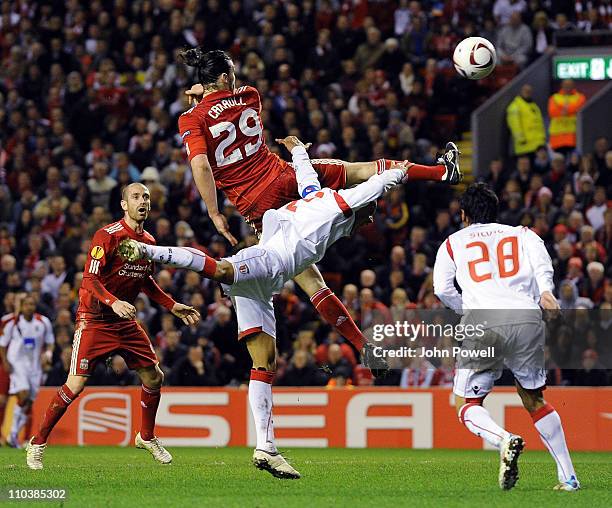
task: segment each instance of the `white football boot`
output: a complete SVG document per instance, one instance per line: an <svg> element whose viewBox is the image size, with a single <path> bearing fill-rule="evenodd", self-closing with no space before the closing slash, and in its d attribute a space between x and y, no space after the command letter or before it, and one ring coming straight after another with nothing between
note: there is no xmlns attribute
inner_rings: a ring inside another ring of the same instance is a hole
<svg viewBox="0 0 612 508"><path fill-rule="evenodd" d="M28 443L26 447L26 463L29 468L33 470L43 470L43 464L42 460L47 444L36 444L32 443L34 437L32 437Z"/></svg>
<svg viewBox="0 0 612 508"><path fill-rule="evenodd" d="M515 486L519 478L518 467L518 459L524 448L524 442L523 438L517 435L510 435L503 440L500 446L500 456L499 485L502 490L510 490Z"/></svg>
<svg viewBox="0 0 612 508"><path fill-rule="evenodd" d="M172 455L164 448L159 439L155 437L149 441L145 441L141 436L139 432L135 438L135 444L136 448L145 449L151 453L155 460L163 464L170 464L172 461Z"/></svg>
<svg viewBox="0 0 612 508"><path fill-rule="evenodd" d="M572 475L569 480L560 483L553 488L553 490L560 491L573 492L578 490L581 488L580 483L574 475Z"/></svg>
<svg viewBox="0 0 612 508"><path fill-rule="evenodd" d="M271 453L263 450L255 449L253 456L253 463L256 468L267 471L277 478L286 479L297 479L301 478L301 474L289 464L279 452Z"/></svg>

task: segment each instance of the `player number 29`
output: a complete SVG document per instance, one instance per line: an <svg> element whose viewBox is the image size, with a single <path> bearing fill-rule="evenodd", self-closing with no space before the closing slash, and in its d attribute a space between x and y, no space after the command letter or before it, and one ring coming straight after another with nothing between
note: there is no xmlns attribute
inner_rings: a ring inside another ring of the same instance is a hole
<svg viewBox="0 0 612 508"><path fill-rule="evenodd" d="M215 139L222 135L225 131L228 133L227 137L220 142L215 151L215 155L217 167L222 167L239 161L256 153L262 143L262 137L263 129L257 112L253 108L249 108L243 111L238 122L238 127L245 136L252 137L257 137L257 141L244 144L244 157L240 147L236 148L227 155L225 153L226 149L235 142L237 135L235 123L224 121L216 124L210 127L210 132ZM249 125L249 120L254 121L254 126Z"/></svg>
<svg viewBox="0 0 612 508"><path fill-rule="evenodd" d="M496 249L499 277L504 278L510 277L516 274L519 270L518 247L518 241L517 237L513 236L502 239L497 245ZM476 241L466 245L466 248L480 249L480 257L472 261L468 262L469 273L471 278L478 283L492 278L492 273L488 272L477 274L476 265L483 263L490 264L490 254L487 246L484 242ZM510 244L510 252L504 252L504 247Z"/></svg>

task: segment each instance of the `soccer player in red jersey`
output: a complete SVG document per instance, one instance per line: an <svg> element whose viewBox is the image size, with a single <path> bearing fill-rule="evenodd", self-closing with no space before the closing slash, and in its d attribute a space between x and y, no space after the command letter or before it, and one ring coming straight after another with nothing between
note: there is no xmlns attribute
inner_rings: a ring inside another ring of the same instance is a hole
<svg viewBox="0 0 612 508"><path fill-rule="evenodd" d="M182 52L185 64L196 68L199 83L187 92L196 105L179 117L179 131L189 158L195 182L216 228L234 246L237 242L230 232L226 219L218 210L217 189L222 191L259 233L264 212L278 208L300 197L294 169L269 150L265 143L261 118L261 99L256 89L249 86L235 87L234 65L228 54L218 50L205 52L199 47ZM256 452L262 450L271 456L267 469L273 474L283 477L273 466L276 451L271 422L271 388L276 368L275 328L271 298L268 304L240 297L233 297L238 319L239 338L244 338L253 362L249 387L249 399L255 419L258 438ZM365 343L365 338L342 303L326 285L315 265L293 278L308 295L322 318L361 351ZM312 164L316 171L321 185L335 190L361 183L374 174L389 169L393 161L382 159L374 162L352 163L335 160L313 160ZM456 148L453 153L447 152L438 165L430 167L406 162L409 178L415 180L434 180L456 183L461 179ZM259 460L258 467L266 469Z"/></svg>
<svg viewBox="0 0 612 508"><path fill-rule="evenodd" d="M200 316L196 309L177 302L160 288L152 277L153 264L147 261L125 262L115 251L121 241L129 238L153 245L156 240L142 227L150 212L150 193L146 186L139 183L132 183L123 190L121 204L124 214L124 219L99 229L93 237L84 271L83 281L80 289L72 356L68 379L49 404L38 432L30 441L27 448L27 465L32 469L43 469L42 459L48 436L67 409L83 389L96 364L112 354L120 354L125 360L129 368L136 370L142 382L141 397L142 415L141 428L135 439L135 447L147 449L159 463L171 463L172 457L154 435L155 418L160 399L160 391L164 378L150 340L135 319L136 309L132 303L141 291L189 325L196 324Z"/></svg>

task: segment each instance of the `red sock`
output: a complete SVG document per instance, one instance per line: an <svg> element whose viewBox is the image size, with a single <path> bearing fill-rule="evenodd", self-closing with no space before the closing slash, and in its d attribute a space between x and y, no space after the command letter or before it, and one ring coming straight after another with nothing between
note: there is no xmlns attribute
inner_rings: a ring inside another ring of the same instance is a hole
<svg viewBox="0 0 612 508"><path fill-rule="evenodd" d="M205 254L204 253L205 257L204 266L201 272L205 277L210 278L208 279L213 278L216 271L217 262L211 257Z"/></svg>
<svg viewBox="0 0 612 508"><path fill-rule="evenodd" d="M65 383L53 397L45 413L45 415L38 432L33 440L33 444L42 444L46 443L48 436L54 427L61 418L71 403L75 400L78 395L74 395Z"/></svg>
<svg viewBox="0 0 612 508"><path fill-rule="evenodd" d="M386 170L390 169L391 165L394 161L389 159L379 159L376 161L377 167L377 174L380 174Z"/></svg>
<svg viewBox="0 0 612 508"><path fill-rule="evenodd" d="M312 303L324 320L338 331L338 333L347 339L360 351L367 340L356 325L345 306L329 288L325 287L318 291L310 298Z"/></svg>
<svg viewBox="0 0 612 508"><path fill-rule="evenodd" d="M442 163L434 166L429 166L411 163L410 162L407 170L408 176L408 180L426 180L441 181L446 172L446 168Z"/></svg>
<svg viewBox="0 0 612 508"><path fill-rule="evenodd" d="M160 389L152 389L142 384L141 393L141 405L142 409L141 414L141 428L140 433L143 440L150 441L154 436L155 419L161 396Z"/></svg>

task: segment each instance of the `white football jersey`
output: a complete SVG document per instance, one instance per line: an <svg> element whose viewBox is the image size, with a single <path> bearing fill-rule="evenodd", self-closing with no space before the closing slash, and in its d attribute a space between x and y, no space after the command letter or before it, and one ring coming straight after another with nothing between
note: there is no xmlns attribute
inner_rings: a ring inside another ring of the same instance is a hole
<svg viewBox="0 0 612 508"><path fill-rule="evenodd" d="M40 358L44 345L50 344L54 344L55 340L51 323L48 318L39 314L35 314L30 321L26 320L24 316L20 315L18 320L13 319L8 319L4 325L3 331L0 337L0 346L7 347L7 358L10 364L15 368L22 368L37 372L41 370Z"/></svg>
<svg viewBox="0 0 612 508"><path fill-rule="evenodd" d="M340 238L350 235L355 221L354 214L349 206L339 193L329 188L325 188L310 194L307 198L294 201L278 209L267 210L263 217L263 233L260 244L277 252L283 261L289 279L300 273L306 268L322 259L327 249Z"/></svg>
<svg viewBox="0 0 612 508"><path fill-rule="evenodd" d="M551 260L542 240L537 234L525 227L516 227L495 223L473 224L451 235L443 242L438 251L434 268L434 292L447 307L460 312L473 309L539 309L540 295L545 291L553 291L553 269ZM461 289L461 295L454 287L454 278Z"/></svg>

